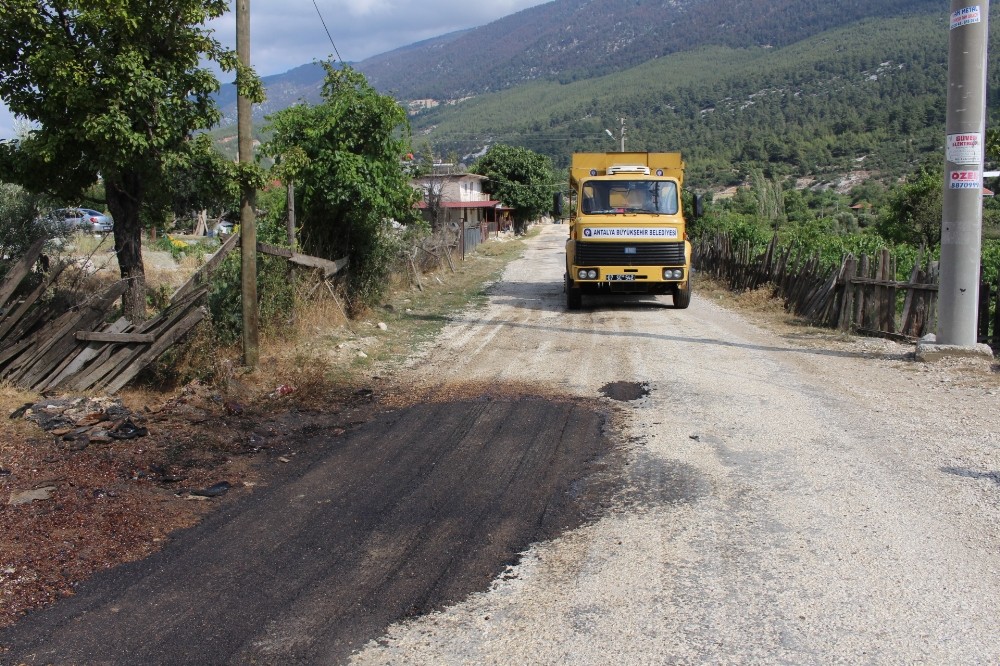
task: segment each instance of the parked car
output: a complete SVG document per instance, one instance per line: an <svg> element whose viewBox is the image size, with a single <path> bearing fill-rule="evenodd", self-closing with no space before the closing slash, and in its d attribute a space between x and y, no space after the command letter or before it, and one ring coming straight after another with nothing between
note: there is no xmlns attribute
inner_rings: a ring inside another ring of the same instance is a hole
<svg viewBox="0 0 1000 666"><path fill-rule="evenodd" d="M61 228L68 231L78 230L93 233L106 233L113 230L113 221L111 217L93 209L79 208L60 208L51 212L47 217L52 223Z"/></svg>

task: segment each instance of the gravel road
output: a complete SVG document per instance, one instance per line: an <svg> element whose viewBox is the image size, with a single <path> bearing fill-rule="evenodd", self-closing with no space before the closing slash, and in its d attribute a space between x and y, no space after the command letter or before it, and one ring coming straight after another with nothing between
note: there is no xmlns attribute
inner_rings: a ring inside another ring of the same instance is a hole
<svg viewBox="0 0 1000 666"><path fill-rule="evenodd" d="M546 391L595 398L609 382L638 382L649 391L647 396L621 404L628 470L626 487L603 518L526 551L519 565L485 590L439 612L394 625L388 635L353 656L354 663L486 664L727 663L1000 663L1000 434L1000 375L987 361L925 365L909 359L912 347L879 340L844 340L792 330L780 334L764 330L696 294L689 311L671 310L669 297L585 301L581 312L564 312L561 275L565 226L545 226L522 260L511 264L486 306L460 315L407 371L415 383L533 384Z"/></svg>
<svg viewBox="0 0 1000 666"><path fill-rule="evenodd" d="M292 411L266 424L290 458L269 482L228 498L196 528L172 535L163 550L144 560L102 572L80 585L75 594L0 631L0 664L355 664L1000 663L1000 635L996 630L1000 593L1000 372L990 361L916 363L911 348L882 340L846 339L802 327L760 327L697 292L689 310L671 310L669 298L585 299L583 310L566 313L561 280L565 227L549 224L492 288L487 304L456 314L440 335L402 368L384 369L386 404L355 423L354 416Z"/></svg>

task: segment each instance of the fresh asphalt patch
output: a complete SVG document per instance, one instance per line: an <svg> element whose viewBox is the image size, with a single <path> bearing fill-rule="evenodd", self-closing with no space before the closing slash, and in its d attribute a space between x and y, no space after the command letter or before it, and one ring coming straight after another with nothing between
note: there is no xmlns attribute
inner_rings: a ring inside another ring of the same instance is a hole
<svg viewBox="0 0 1000 666"><path fill-rule="evenodd" d="M622 381L618 381L606 384L600 389L601 394L613 400L624 402L628 402L641 399L649 395L649 387L646 383Z"/></svg>
<svg viewBox="0 0 1000 666"><path fill-rule="evenodd" d="M325 451L293 476L287 476L239 498L229 499L199 526L177 534L164 550L145 560L99 574L79 587L77 594L0 632L0 662L16 664L241 664L340 663L365 642L381 635L391 623L440 608L484 589L533 542L551 539L599 514L621 482L622 457L608 436L607 415L596 401L526 397L425 403L383 414L340 437L316 434Z"/></svg>

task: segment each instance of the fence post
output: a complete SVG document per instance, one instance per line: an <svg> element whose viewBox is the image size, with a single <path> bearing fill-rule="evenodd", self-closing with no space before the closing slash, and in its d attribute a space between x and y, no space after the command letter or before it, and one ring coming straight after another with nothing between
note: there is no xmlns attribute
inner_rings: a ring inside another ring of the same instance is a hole
<svg viewBox="0 0 1000 666"><path fill-rule="evenodd" d="M996 347L1000 347L1000 275L998 275L996 287L994 294L995 298L994 305L994 312L992 334L992 346Z"/></svg>
<svg viewBox="0 0 1000 666"><path fill-rule="evenodd" d="M916 298L916 293L912 286L918 282L924 249L922 246L910 274L909 283L904 301L904 305L901 320L902 325L900 331L903 335L914 336L913 330L913 317L914 305Z"/></svg>
<svg viewBox="0 0 1000 666"><path fill-rule="evenodd" d="M838 329L842 331L849 331L851 327L852 317L854 305L854 283L853 281L856 276L857 266L857 261L852 254L848 254L846 258L843 274L844 275L842 296L838 324Z"/></svg>
<svg viewBox="0 0 1000 666"><path fill-rule="evenodd" d="M865 301L870 301L867 294L868 288L863 282L857 285L854 323L857 328L868 328L869 318L870 304ZM867 279L870 275L870 259L866 254L862 254L858 276Z"/></svg>

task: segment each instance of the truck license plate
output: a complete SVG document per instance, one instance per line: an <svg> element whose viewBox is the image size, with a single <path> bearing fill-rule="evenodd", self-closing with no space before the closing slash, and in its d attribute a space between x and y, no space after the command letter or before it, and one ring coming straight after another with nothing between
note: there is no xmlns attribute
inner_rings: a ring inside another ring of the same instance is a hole
<svg viewBox="0 0 1000 666"><path fill-rule="evenodd" d="M608 274L605 278L609 281L635 281L635 274Z"/></svg>

